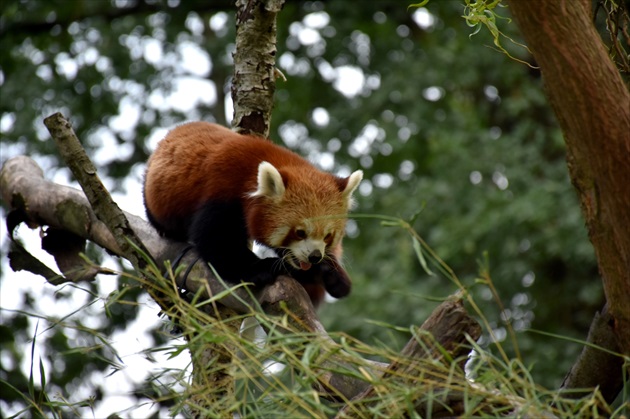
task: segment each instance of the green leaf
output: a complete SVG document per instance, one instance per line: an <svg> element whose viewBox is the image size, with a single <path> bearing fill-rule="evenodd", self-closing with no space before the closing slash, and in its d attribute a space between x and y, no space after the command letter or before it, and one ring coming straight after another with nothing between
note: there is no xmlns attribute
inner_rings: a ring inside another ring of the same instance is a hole
<svg viewBox="0 0 630 419"><path fill-rule="evenodd" d="M422 250L421 244L416 237L412 237L413 244L413 248L415 252L422 267L427 274L431 276L435 276L435 274L430 270L428 266Z"/></svg>

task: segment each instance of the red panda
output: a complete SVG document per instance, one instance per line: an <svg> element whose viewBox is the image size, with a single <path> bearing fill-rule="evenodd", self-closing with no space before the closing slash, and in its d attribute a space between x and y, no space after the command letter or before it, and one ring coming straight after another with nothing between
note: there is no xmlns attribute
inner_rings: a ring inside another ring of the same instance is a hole
<svg viewBox="0 0 630 419"><path fill-rule="evenodd" d="M144 186L144 198L148 219L161 234L172 239L191 242L202 259L211 264L219 275L228 282L251 282L258 286L270 283L280 274L288 273L303 285L316 307L323 299L326 291L336 298L348 296L352 282L340 262L347 213L351 205L353 193L364 176L359 169L345 179L320 171L302 157L263 138L238 134L222 126L205 122L192 122L174 128L160 143L148 162ZM251 240L275 250L278 257L260 259L250 250Z"/></svg>

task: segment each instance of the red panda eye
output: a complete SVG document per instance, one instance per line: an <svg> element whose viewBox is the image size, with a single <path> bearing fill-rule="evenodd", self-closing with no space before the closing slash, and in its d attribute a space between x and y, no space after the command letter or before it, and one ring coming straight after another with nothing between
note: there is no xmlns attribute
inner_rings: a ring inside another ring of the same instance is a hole
<svg viewBox="0 0 630 419"><path fill-rule="evenodd" d="M296 235L299 239L306 239L307 235L305 231L301 229L298 229L294 231Z"/></svg>

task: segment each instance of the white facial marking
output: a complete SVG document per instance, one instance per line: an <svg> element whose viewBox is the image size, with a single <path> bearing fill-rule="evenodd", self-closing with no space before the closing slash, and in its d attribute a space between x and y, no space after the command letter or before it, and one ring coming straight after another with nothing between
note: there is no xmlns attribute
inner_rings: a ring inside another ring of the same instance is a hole
<svg viewBox="0 0 630 419"><path fill-rule="evenodd" d="M319 250L323 256L325 252L326 243L322 240L316 240L308 238L300 241L293 242L289 247L292 254L299 260L305 262L309 262L309 257L315 250Z"/></svg>
<svg viewBox="0 0 630 419"><path fill-rule="evenodd" d="M290 229L290 227L284 226L285 227L280 227L274 231L273 232L269 238L269 244L274 247L280 247L282 244L284 240L289 233Z"/></svg>

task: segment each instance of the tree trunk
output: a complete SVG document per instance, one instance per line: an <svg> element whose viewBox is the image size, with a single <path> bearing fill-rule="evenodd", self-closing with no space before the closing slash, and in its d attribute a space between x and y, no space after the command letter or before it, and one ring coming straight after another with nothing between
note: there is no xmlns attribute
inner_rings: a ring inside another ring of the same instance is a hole
<svg viewBox="0 0 630 419"><path fill-rule="evenodd" d="M619 73L609 56L592 22L589 0L566 0L528 1L514 0L509 3L513 14L542 72L548 97L562 129L567 148L567 157L571 179L578 192L590 239L595 249L610 314L613 319L613 328L620 349L626 356L630 354L630 94Z"/></svg>
<svg viewBox="0 0 630 419"><path fill-rule="evenodd" d="M268 138L271 124L271 112L273 108L273 97L275 90L276 69L275 65L276 47L276 17L282 8L285 0L237 0L236 27L236 49L234 55L234 77L232 83L232 97L234 104L234 117L231 125L240 133L258 135Z"/></svg>

